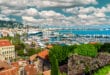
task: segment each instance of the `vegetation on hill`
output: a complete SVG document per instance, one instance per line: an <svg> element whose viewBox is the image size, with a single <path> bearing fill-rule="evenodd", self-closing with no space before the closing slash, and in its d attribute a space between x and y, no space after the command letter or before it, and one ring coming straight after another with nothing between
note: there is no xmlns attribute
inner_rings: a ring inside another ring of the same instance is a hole
<svg viewBox="0 0 110 75"><path fill-rule="evenodd" d="M110 65L106 66L100 69L96 72L95 71L94 75L110 75Z"/></svg>
<svg viewBox="0 0 110 75"><path fill-rule="evenodd" d="M68 69L69 75L73 75L73 73L76 75L80 73L80 74L84 73L83 74L89 73L90 74L92 73L93 75L92 71L99 69L100 67L104 67L105 65L110 64L110 58L109 60L110 56L109 52L110 50L110 44L108 43L103 44L99 43L95 43L97 44L84 44L76 45L66 46L54 45L53 48L50 49L49 54L49 58L52 59L53 59L52 56L54 55L58 61L59 66L61 66L68 62ZM55 63L53 62L51 62L51 65ZM65 70L64 73L66 73ZM63 64L60 63L65 63ZM74 72L73 71L74 68Z"/></svg>
<svg viewBox="0 0 110 75"><path fill-rule="evenodd" d="M4 27L11 28L17 27L22 28L23 26L23 24L18 22L12 21L4 21L0 20L0 27Z"/></svg>
<svg viewBox="0 0 110 75"><path fill-rule="evenodd" d="M96 57L98 52L96 48L91 44L81 44L83 45L79 45L74 51L75 54L77 54L85 56Z"/></svg>
<svg viewBox="0 0 110 75"><path fill-rule="evenodd" d="M105 43L101 46L100 51L101 52L109 52L110 54L110 43Z"/></svg>
<svg viewBox="0 0 110 75"><path fill-rule="evenodd" d="M57 62L61 62L68 58L69 53L75 52L72 50L74 50L74 46L64 46L56 45L51 49L49 55L51 52L51 54L56 56L56 59L59 61ZM48 56L51 58L51 55Z"/></svg>

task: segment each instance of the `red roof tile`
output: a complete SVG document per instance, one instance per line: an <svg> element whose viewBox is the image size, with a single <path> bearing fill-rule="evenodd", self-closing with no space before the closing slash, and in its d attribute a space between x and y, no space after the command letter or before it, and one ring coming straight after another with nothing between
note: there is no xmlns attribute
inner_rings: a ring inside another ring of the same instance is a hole
<svg viewBox="0 0 110 75"><path fill-rule="evenodd" d="M33 65L28 64L28 65L25 66L25 69L28 74L26 75L37 75L37 70L35 66Z"/></svg>
<svg viewBox="0 0 110 75"><path fill-rule="evenodd" d="M48 58L49 50L46 49L37 54L37 56L43 58L43 59L47 59Z"/></svg>
<svg viewBox="0 0 110 75"><path fill-rule="evenodd" d="M11 64L10 66L7 62L3 61L0 60L0 68L8 69L11 68Z"/></svg>
<svg viewBox="0 0 110 75"><path fill-rule="evenodd" d="M30 56L30 60L33 61L37 56L37 54L33 54L35 55Z"/></svg>
<svg viewBox="0 0 110 75"><path fill-rule="evenodd" d="M14 67L9 69L1 71L0 70L0 75L18 75L18 68L16 67Z"/></svg>
<svg viewBox="0 0 110 75"><path fill-rule="evenodd" d="M97 42L89 42L89 44L97 44Z"/></svg>
<svg viewBox="0 0 110 75"><path fill-rule="evenodd" d="M11 65L15 67L19 67L19 63L17 62L12 62Z"/></svg>
<svg viewBox="0 0 110 75"><path fill-rule="evenodd" d="M46 46L48 49L52 49L50 48L54 47L50 44Z"/></svg>
<svg viewBox="0 0 110 75"><path fill-rule="evenodd" d="M0 47L7 46L11 46L12 45L10 41L8 40L0 40Z"/></svg>
<svg viewBox="0 0 110 75"><path fill-rule="evenodd" d="M43 75L51 75L50 72L51 74L51 70L47 70L49 71L45 71L44 70Z"/></svg>

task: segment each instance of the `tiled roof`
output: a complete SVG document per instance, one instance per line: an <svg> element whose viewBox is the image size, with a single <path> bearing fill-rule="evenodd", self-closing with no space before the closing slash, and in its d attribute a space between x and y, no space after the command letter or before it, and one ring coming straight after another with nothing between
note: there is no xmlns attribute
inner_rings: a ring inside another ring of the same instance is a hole
<svg viewBox="0 0 110 75"><path fill-rule="evenodd" d="M11 46L12 45L10 41L8 40L0 40L0 47L7 46Z"/></svg>
<svg viewBox="0 0 110 75"><path fill-rule="evenodd" d="M0 70L0 75L18 75L18 68L16 67L14 67L9 69L1 71Z"/></svg>
<svg viewBox="0 0 110 75"><path fill-rule="evenodd" d="M15 67L19 67L19 63L17 62L12 62L11 65Z"/></svg>
<svg viewBox="0 0 110 75"><path fill-rule="evenodd" d="M30 60L33 61L37 56L37 54L33 54L35 55L30 56Z"/></svg>
<svg viewBox="0 0 110 75"><path fill-rule="evenodd" d="M29 75L37 75L37 70L35 66L36 65L31 65L29 64L25 66L25 69L28 74Z"/></svg>
<svg viewBox="0 0 110 75"><path fill-rule="evenodd" d="M37 54L35 54L31 56L30 57L31 62L32 61L37 57L39 57L43 59L47 59L48 58L49 50L45 49L46 50L43 50Z"/></svg>
<svg viewBox="0 0 110 75"><path fill-rule="evenodd" d="M51 70L47 70L49 71L45 71L44 70L43 75L51 75L50 72L51 74Z"/></svg>
<svg viewBox="0 0 110 75"><path fill-rule="evenodd" d="M52 48L53 46L50 44L46 46L48 49Z"/></svg>
<svg viewBox="0 0 110 75"><path fill-rule="evenodd" d="M0 68L8 69L12 67L5 61L0 61Z"/></svg>
<svg viewBox="0 0 110 75"><path fill-rule="evenodd" d="M47 59L48 58L49 50L46 49L37 54L37 56L43 59Z"/></svg>
<svg viewBox="0 0 110 75"><path fill-rule="evenodd" d="M97 42L89 42L89 44L97 44Z"/></svg>

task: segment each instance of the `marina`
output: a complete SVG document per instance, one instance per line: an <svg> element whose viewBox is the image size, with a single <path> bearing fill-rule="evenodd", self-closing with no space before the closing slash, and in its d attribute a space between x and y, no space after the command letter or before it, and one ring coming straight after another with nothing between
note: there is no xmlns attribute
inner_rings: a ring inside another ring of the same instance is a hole
<svg viewBox="0 0 110 75"><path fill-rule="evenodd" d="M108 29L104 30L106 29L100 30L96 30L92 29L94 30L90 29L92 30L84 29L86 30L82 29L84 30L69 29L65 28L67 29L62 29L58 28L60 29L54 28L47 28L43 29L39 29L39 31L37 30L33 32L32 31L28 32L29 34L28 33L28 38L35 39L36 39L40 42L42 42L38 45L44 46L45 45L41 45L46 43L59 44L65 44L69 45L76 44L86 43L95 42L105 43L105 42L107 43L108 42L109 44L110 40L110 30ZM39 40L38 38L39 36Z"/></svg>

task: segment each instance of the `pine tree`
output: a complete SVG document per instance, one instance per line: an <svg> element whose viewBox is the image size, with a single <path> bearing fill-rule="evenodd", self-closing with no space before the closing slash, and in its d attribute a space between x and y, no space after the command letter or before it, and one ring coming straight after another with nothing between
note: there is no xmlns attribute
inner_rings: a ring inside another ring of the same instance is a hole
<svg viewBox="0 0 110 75"><path fill-rule="evenodd" d="M51 55L50 61L51 63L51 75L59 75L60 74L58 66L58 60L57 60L55 55Z"/></svg>

